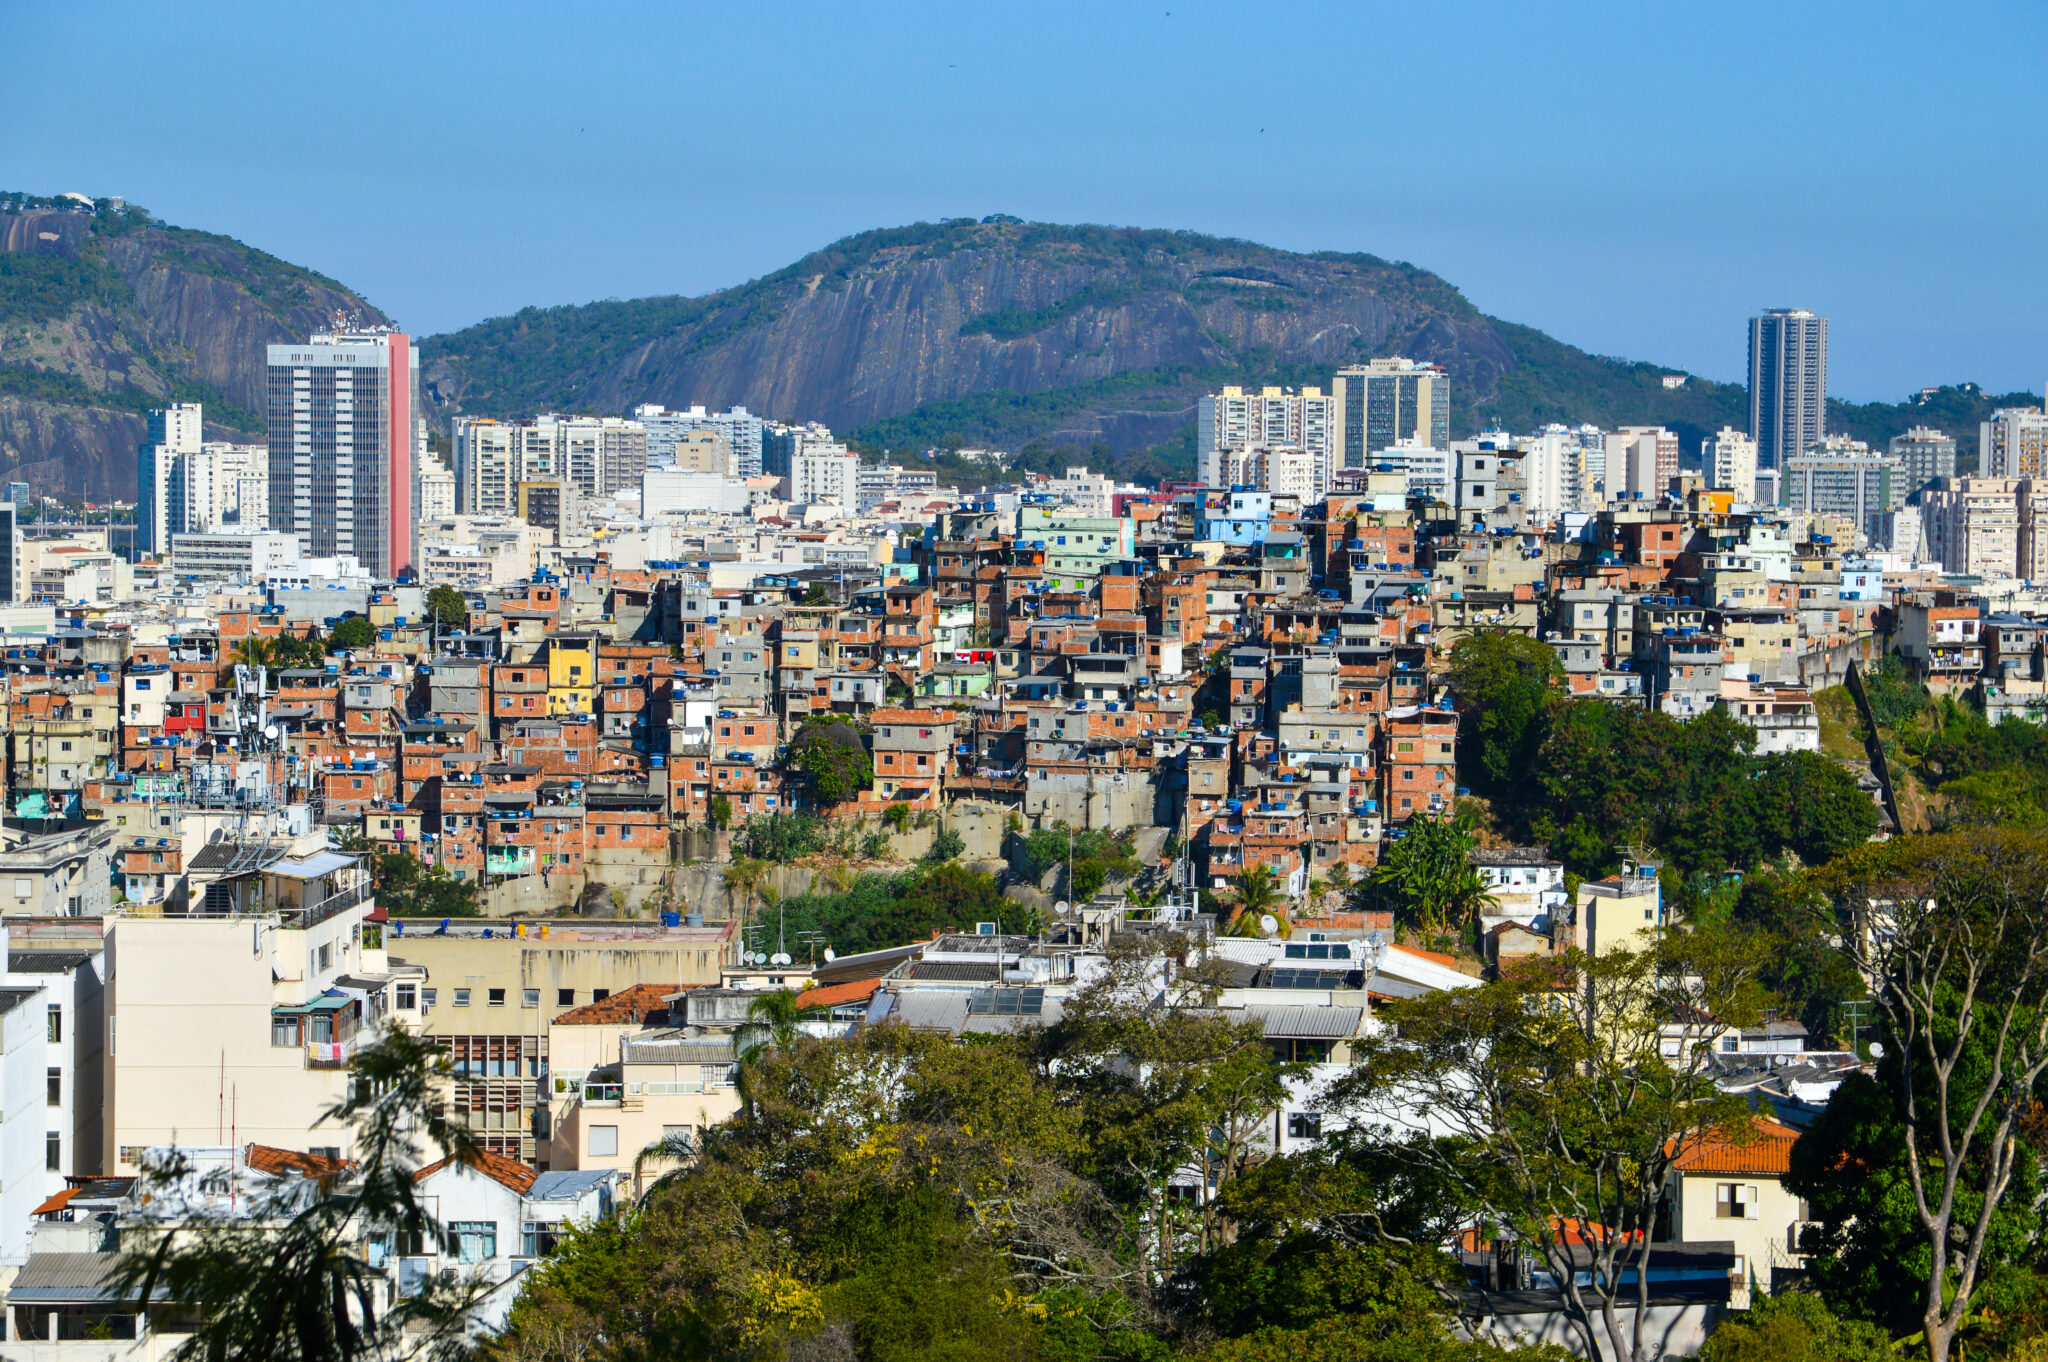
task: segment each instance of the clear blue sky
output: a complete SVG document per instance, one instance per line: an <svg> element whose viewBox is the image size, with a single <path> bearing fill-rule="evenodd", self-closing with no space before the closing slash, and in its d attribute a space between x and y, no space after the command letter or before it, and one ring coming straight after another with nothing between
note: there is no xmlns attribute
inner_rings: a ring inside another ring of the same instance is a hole
<svg viewBox="0 0 2048 1362"><path fill-rule="evenodd" d="M1740 378L1747 315L1764 306L1808 305L1831 316L1834 394L1865 401L1960 379L2038 391L2048 375L2047 9L2040 5L1297 4L1264 8L1164 0L1142 5L678 4L42 4L0 0L0 188L126 196L178 224L221 231L345 281L420 334L450 329L527 304L707 291L768 272L843 234L922 219L987 214L1195 229L1295 248L1367 251L1436 269L1483 309L1594 350Z"/></svg>

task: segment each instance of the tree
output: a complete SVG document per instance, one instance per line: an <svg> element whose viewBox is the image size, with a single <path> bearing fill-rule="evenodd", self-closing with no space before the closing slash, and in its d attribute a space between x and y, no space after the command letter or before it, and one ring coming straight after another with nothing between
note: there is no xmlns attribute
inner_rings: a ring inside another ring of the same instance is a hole
<svg viewBox="0 0 2048 1362"><path fill-rule="evenodd" d="M803 777L811 800L822 805L838 804L857 798L873 781L872 761L855 727L840 719L809 720L790 745L791 760Z"/></svg>
<svg viewBox="0 0 2048 1362"><path fill-rule="evenodd" d="M391 916L435 918L475 917L481 914L478 886L474 881L456 879L441 865L426 865L409 851L378 851L371 854L370 867L378 902Z"/></svg>
<svg viewBox="0 0 2048 1362"><path fill-rule="evenodd" d="M1837 1316L1820 1297L1805 1291L1792 1290L1757 1296L1749 1311L1723 1317L1699 1354L1700 1362L1894 1362L1898 1355L1887 1332L1870 1324Z"/></svg>
<svg viewBox="0 0 2048 1362"><path fill-rule="evenodd" d="M1231 880L1238 901L1228 922L1228 932L1234 935L1253 936L1262 935L1262 920L1283 898L1272 868L1265 866L1247 867ZM1284 925L1284 915L1279 915Z"/></svg>
<svg viewBox="0 0 2048 1362"><path fill-rule="evenodd" d="M376 642L376 632L368 619L362 616L352 615L338 622L329 635L328 646L334 651L344 651L371 647Z"/></svg>
<svg viewBox="0 0 2048 1362"><path fill-rule="evenodd" d="M1792 849L1808 865L1819 865L1868 841L1877 829L1877 807L1841 764L1817 752L1795 752L1765 758L1759 775L1757 801L1766 841Z"/></svg>
<svg viewBox="0 0 2048 1362"><path fill-rule="evenodd" d="M925 859L932 862L943 862L953 860L965 851L965 840L956 832L949 828L941 828L935 835Z"/></svg>
<svg viewBox="0 0 2048 1362"><path fill-rule="evenodd" d="M355 1160L344 1172L309 1182L286 1183L264 1204L214 1216L199 1215L156 1230L146 1225L126 1230L114 1277L122 1293L138 1303L166 1298L199 1314L198 1328L174 1355L189 1362L234 1358L239 1362L367 1362L429 1354L461 1344L464 1322L492 1284L479 1279L452 1285L431 1277L381 1311L385 1272L365 1258L365 1233L409 1239L437 1239L441 1228L415 1191L423 1144L445 1157L476 1157L466 1134L443 1115L434 1077L447 1066L429 1043L394 1026L355 1057L350 1096L321 1117L353 1127ZM175 1160L149 1174L169 1197L195 1175Z"/></svg>
<svg viewBox="0 0 2048 1362"><path fill-rule="evenodd" d="M709 802L708 813L711 820L718 829L723 830L731 825L732 817L732 806L729 798L722 793L713 796Z"/></svg>
<svg viewBox="0 0 2048 1362"><path fill-rule="evenodd" d="M1477 840L1473 832L1475 817L1467 810L1456 815L1416 816L1407 824L1406 835L1391 844L1373 873L1373 881L1398 914L1425 932L1439 932L1473 914L1494 900L1483 877L1469 859Z"/></svg>
<svg viewBox="0 0 2048 1362"><path fill-rule="evenodd" d="M426 594L424 602L427 619L445 628L466 630L469 616L468 605L461 592L452 586L443 584L433 587Z"/></svg>
<svg viewBox="0 0 2048 1362"><path fill-rule="evenodd" d="M722 873L722 882L733 899L735 912L743 917L750 913L753 898L767 876L769 868L768 861L750 856L737 856Z"/></svg>
<svg viewBox="0 0 2048 1362"><path fill-rule="evenodd" d="M1333 1087L1328 1101L1358 1133L1453 1189L1489 1223L1505 1228L1551 1272L1558 1309L1578 1335L1584 1354L1643 1362L1659 1353L1648 1326L1649 1261L1658 1205L1674 1162L1708 1141L1743 1138L1752 1118L1746 1103L1716 1087L1711 1042L1726 1026L1752 1024L1761 1014L1759 943L1741 934L1673 931L1645 949L1535 961L1481 987L1444 991L1386 1007L1387 1030L1361 1044L1361 1062ZM1621 1320L1624 1307L1634 1310L1633 1327Z"/></svg>
<svg viewBox="0 0 2048 1362"><path fill-rule="evenodd" d="M2038 1085L2048 1067L2048 834L2033 829L1977 828L1872 845L1839 861L1821 877L1846 918L1845 947L1871 985L1889 1051L1879 1074L1890 1090L1903 1158L1905 1199L1921 1233L1919 1320L1929 1362L1945 1362L1991 1267L2002 1206L2014 1188L2037 1180L2030 1132L2021 1127L2039 1111Z"/></svg>
<svg viewBox="0 0 2048 1362"><path fill-rule="evenodd" d="M814 582L808 587L802 600L801 604L807 607L817 607L828 606L833 603L831 593L823 584Z"/></svg>
<svg viewBox="0 0 2048 1362"><path fill-rule="evenodd" d="M237 663L253 669L275 669L277 665L277 651L276 640L267 637L251 635L238 640L233 649L232 656Z"/></svg>
<svg viewBox="0 0 2048 1362"><path fill-rule="evenodd" d="M1507 789L1528 770L1541 734L1540 720L1546 708L1557 697L1564 673L1556 649L1536 638L1504 629L1486 629L1463 635L1452 646L1446 677L1461 715L1468 772L1473 783L1491 789Z"/></svg>

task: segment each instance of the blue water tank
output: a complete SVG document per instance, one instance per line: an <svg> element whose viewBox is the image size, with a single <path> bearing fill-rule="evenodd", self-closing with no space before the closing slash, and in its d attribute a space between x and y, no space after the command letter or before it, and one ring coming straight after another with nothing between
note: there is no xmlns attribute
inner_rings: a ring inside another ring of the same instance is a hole
<svg viewBox="0 0 2048 1362"><path fill-rule="evenodd" d="M665 928L672 928L681 926L681 916L680 912L665 911L660 914L661 925Z"/></svg>

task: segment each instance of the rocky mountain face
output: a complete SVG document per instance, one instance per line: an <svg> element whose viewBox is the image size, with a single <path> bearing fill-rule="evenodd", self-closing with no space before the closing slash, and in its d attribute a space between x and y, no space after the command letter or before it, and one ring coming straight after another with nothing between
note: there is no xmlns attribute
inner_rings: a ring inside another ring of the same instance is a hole
<svg viewBox="0 0 2048 1362"><path fill-rule="evenodd" d="M440 411L511 415L555 405L624 412L636 403L743 405L756 412L853 428L992 393L1036 398L1043 417L1025 437L1060 433L1124 447L1161 440L1192 417L1192 397L1221 375L1326 374L1334 366L1394 352L1449 365L1469 409L1473 395L1492 393L1516 359L1490 322L1444 281L1425 271L1363 255L1300 254L1186 233L1040 225L1004 220L929 224L850 237L762 280L696 300L658 299L521 312L426 342L425 376Z"/></svg>
<svg viewBox="0 0 2048 1362"><path fill-rule="evenodd" d="M344 312L372 325L385 318L346 287L223 236L165 226L135 207L0 193L0 479L28 481L37 492L132 500L136 493L136 451L145 433L147 409L171 401L202 401L206 406L210 436L260 441L265 346L303 337Z"/></svg>

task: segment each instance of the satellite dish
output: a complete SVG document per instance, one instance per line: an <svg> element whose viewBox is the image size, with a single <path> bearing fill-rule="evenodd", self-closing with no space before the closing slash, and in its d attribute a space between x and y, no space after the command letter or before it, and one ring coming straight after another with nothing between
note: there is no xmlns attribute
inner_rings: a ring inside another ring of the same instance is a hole
<svg viewBox="0 0 2048 1362"><path fill-rule="evenodd" d="M784 966L789 965L792 961L791 956L786 953L777 952L770 959L770 963L779 966Z"/></svg>
<svg viewBox="0 0 2048 1362"><path fill-rule="evenodd" d="M828 947L823 952L823 958L828 963L833 962L836 958L836 953L832 948Z"/></svg>
<svg viewBox="0 0 2048 1362"><path fill-rule="evenodd" d="M1272 936L1278 932L1279 924L1277 918L1270 914L1262 914L1260 920L1260 927L1263 935Z"/></svg>
<svg viewBox="0 0 2048 1362"><path fill-rule="evenodd" d="M264 728L264 733L267 738L274 741L280 736L281 730L277 724L273 723L268 725Z"/></svg>
<svg viewBox="0 0 2048 1362"><path fill-rule="evenodd" d="M1873 1059L1882 1059L1885 1053L1885 1048L1882 1042L1873 1041L1869 1044L1868 1048L1870 1055Z"/></svg>
<svg viewBox="0 0 2048 1362"><path fill-rule="evenodd" d="M1066 900L1062 900L1055 903L1055 914L1061 916L1065 916L1070 910L1070 905Z"/></svg>

